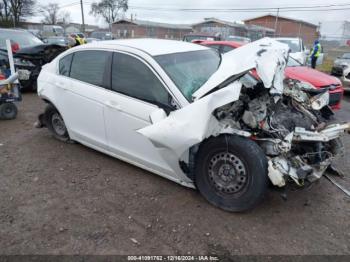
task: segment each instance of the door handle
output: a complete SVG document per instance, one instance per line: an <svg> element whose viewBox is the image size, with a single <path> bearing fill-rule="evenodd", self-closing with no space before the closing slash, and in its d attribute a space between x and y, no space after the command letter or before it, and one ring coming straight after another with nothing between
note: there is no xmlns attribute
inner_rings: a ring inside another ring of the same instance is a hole
<svg viewBox="0 0 350 262"><path fill-rule="evenodd" d="M122 107L120 105L113 101L106 101L105 104L107 107L120 111L122 111Z"/></svg>

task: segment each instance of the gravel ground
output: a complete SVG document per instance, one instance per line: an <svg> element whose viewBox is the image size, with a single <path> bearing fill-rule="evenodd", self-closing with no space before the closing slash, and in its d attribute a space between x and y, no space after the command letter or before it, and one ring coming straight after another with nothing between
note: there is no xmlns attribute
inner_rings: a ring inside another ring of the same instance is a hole
<svg viewBox="0 0 350 262"><path fill-rule="evenodd" d="M170 254L216 254L222 256L237 254L350 254L350 198L324 178L307 190L288 191L288 200L284 202L278 191L270 191L263 203L253 211L239 214L234 214L222 211L210 205L194 190L188 189L148 172L102 154L78 144L65 144L52 138L47 129L35 129L32 125L45 105L33 94L25 94L23 101L19 106L19 114L17 120L0 122L0 254L145 254L149 255ZM344 101L342 111L337 114L340 119L350 121L350 103ZM337 161L337 166L347 173L350 169L349 157L345 157ZM350 177L337 180L350 189ZM350 150L350 139L346 138L345 147Z"/></svg>

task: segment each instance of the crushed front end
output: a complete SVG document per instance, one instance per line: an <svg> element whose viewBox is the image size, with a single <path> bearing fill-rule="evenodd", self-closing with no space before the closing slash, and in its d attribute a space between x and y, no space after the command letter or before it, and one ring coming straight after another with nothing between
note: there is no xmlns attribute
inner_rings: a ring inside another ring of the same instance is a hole
<svg viewBox="0 0 350 262"><path fill-rule="evenodd" d="M332 123L333 113L328 106L330 93L326 92L313 96L308 93L308 88L302 82L286 79L282 95L271 95L270 90L265 88L261 82L249 87L242 87L240 99L230 104L217 109L214 114L218 120L234 130L244 131L247 136L256 141L264 151L268 159L268 175L272 183L276 186L282 187L286 185L288 181L294 181L297 185L302 186L307 182L313 182L319 179L331 164L333 159L343 153L343 148L340 136L350 129L350 123L336 124Z"/></svg>

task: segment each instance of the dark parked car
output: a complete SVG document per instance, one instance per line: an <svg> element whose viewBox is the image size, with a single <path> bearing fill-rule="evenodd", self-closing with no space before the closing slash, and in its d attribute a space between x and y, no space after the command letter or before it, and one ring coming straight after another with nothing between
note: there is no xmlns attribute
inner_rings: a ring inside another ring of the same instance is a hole
<svg viewBox="0 0 350 262"><path fill-rule="evenodd" d="M91 33L90 38L94 38L102 40L112 40L114 39L112 33L110 32L103 32L99 31L95 31Z"/></svg>
<svg viewBox="0 0 350 262"><path fill-rule="evenodd" d="M32 34L27 31L19 29L4 29L0 28L0 41L1 59L7 61L7 62L3 61L2 64L8 63L7 58L6 38L11 40L11 45L14 56L14 61L16 69L24 70L27 71L26 79L20 79L22 90L36 90L36 81L43 65L51 61L59 54L67 49L67 47L55 44L46 44Z"/></svg>

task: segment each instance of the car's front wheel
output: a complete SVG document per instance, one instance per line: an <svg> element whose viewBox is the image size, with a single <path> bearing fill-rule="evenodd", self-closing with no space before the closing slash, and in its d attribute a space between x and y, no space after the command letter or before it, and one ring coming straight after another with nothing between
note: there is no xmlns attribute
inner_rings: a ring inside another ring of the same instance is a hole
<svg viewBox="0 0 350 262"><path fill-rule="evenodd" d="M53 134L55 138L62 141L67 142L70 140L67 128L66 127L65 123L62 117L55 107L50 104L46 107L44 115L44 121L45 125Z"/></svg>
<svg viewBox="0 0 350 262"><path fill-rule="evenodd" d="M209 202L218 207L228 211L237 212L248 210L256 206L263 198L267 190L268 185L267 166L267 160L265 154L255 142L243 137L228 135L221 135L217 137L210 138L203 142L196 157L195 176L196 185L200 192Z"/></svg>

